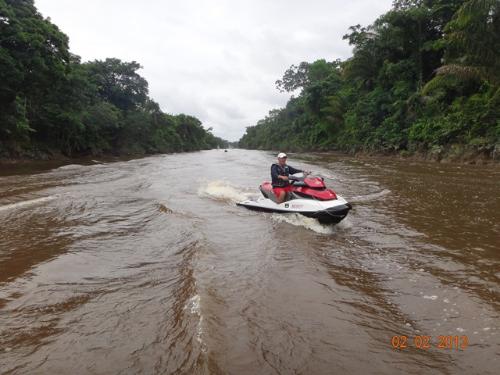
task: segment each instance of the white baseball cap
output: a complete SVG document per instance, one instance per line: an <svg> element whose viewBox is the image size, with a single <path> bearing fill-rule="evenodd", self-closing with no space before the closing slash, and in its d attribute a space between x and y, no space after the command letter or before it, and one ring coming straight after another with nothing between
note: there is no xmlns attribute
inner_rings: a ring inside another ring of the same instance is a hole
<svg viewBox="0 0 500 375"><path fill-rule="evenodd" d="M287 155L285 153L281 152L276 156L279 158L287 158Z"/></svg>

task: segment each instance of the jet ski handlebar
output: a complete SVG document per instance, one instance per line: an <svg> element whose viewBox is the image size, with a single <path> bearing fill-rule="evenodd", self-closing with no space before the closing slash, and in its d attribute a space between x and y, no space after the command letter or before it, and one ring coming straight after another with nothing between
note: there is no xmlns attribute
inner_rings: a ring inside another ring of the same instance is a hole
<svg viewBox="0 0 500 375"><path fill-rule="evenodd" d="M303 176L299 177L300 176L290 175L289 174L288 178L290 182L297 181L304 181L305 178L311 178L313 177L310 172L302 172Z"/></svg>

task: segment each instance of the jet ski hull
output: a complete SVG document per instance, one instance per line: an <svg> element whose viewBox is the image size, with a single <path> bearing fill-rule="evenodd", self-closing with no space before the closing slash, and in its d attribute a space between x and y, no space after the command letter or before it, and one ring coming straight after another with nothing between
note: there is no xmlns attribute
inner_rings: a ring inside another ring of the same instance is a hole
<svg viewBox="0 0 500 375"><path fill-rule="evenodd" d="M352 207L349 203L343 205L334 207L313 213L300 213L305 216L310 217L317 219L320 223L325 224L337 224L345 218Z"/></svg>
<svg viewBox="0 0 500 375"><path fill-rule="evenodd" d="M276 205L276 203L267 198L262 198L255 200L248 200L243 202L237 203L238 206L242 206L252 210L266 212L274 212L282 214L295 213L316 219L323 224L337 224L345 218L352 207L350 204L341 197L338 197L335 201L321 202L304 199L296 199Z"/></svg>

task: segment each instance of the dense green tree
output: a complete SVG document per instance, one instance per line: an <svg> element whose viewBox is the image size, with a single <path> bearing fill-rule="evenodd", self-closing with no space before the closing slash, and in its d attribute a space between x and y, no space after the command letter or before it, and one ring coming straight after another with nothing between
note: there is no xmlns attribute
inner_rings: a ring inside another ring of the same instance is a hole
<svg viewBox="0 0 500 375"><path fill-rule="evenodd" d="M126 111L140 108L145 105L148 97L148 82L136 72L142 67L136 62L123 62L115 58L109 58L104 61L96 61L84 64L88 70L90 78L97 88L100 98L111 103L120 109Z"/></svg>
<svg viewBox="0 0 500 375"><path fill-rule="evenodd" d="M500 0L470 0L462 5L445 28L446 34L445 39L447 43L446 60L448 64L439 68L440 74L453 74L466 79L473 78L486 80L500 85Z"/></svg>
<svg viewBox="0 0 500 375"><path fill-rule="evenodd" d="M148 83L138 72L141 67L137 62L124 62L114 58L82 64L79 57L71 54L68 47L68 38L48 19L44 19L37 10L32 0L0 0L0 156L29 156L38 157L60 152L69 156L104 153L124 154L198 150L204 148L223 146L226 142L205 130L198 119L184 115L174 116L163 113L157 104L148 97Z"/></svg>
<svg viewBox="0 0 500 375"><path fill-rule="evenodd" d="M0 0L0 131L4 138L8 138L12 140L25 140L29 137L31 132L48 130L47 119L53 120L53 111L57 104L54 100L53 89L64 85L70 62L70 55L68 47L68 38L54 25L40 15L31 0Z"/></svg>
<svg viewBox="0 0 500 375"><path fill-rule="evenodd" d="M311 63L303 62L298 66L292 66L276 84L280 91L296 92L300 89L298 97L292 97L284 108L278 109L252 127L248 127L240 142L241 147L299 150L324 149L395 151L434 151L450 145L468 146L492 154L500 145L500 64L500 0L395 0L391 10L368 26L354 25L344 37L353 47L353 56L345 61L328 62L321 60ZM316 73L312 74L312 67L316 67Z"/></svg>

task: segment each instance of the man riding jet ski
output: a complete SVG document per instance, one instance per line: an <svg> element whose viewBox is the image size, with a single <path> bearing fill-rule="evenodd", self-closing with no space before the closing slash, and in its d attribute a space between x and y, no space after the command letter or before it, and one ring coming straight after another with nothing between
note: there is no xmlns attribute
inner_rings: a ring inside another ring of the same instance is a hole
<svg viewBox="0 0 500 375"><path fill-rule="evenodd" d="M284 202L289 194L292 190L292 186L289 179L290 174L304 173L305 176L311 173L309 172L296 169L286 164L287 159L287 155L284 153L279 153L277 157L279 162L271 165L271 174L273 191L276 197L276 203L280 203Z"/></svg>
<svg viewBox="0 0 500 375"><path fill-rule="evenodd" d="M260 185L260 190L264 197L254 200L248 200L238 203L239 206L243 206L253 210L284 213L298 213L308 217L317 218L322 224L334 224L340 222L348 213L352 206L347 201L341 197L336 195L333 190L327 189L322 178L318 177L307 177L311 172L298 170L290 166L286 165L287 155L281 152L278 156L278 163L272 165L271 170L272 183L266 182ZM303 173L305 177L301 178L292 175L299 173Z"/></svg>

